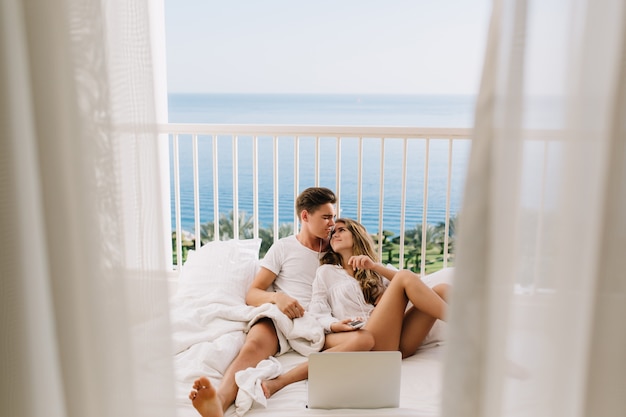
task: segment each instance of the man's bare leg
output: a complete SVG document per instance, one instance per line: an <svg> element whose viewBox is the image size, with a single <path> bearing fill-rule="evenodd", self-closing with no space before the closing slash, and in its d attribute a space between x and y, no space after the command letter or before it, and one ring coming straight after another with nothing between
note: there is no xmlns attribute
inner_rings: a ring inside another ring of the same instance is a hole
<svg viewBox="0 0 626 417"><path fill-rule="evenodd" d="M250 367L254 367L261 361L270 357L278 352L279 346L278 338L273 323L270 319L262 319L252 326L247 335L243 346L240 352L227 369L221 382L217 390L217 396L222 405L224 413L235 401L238 390L235 380L235 375L238 371L246 369Z"/></svg>
<svg viewBox="0 0 626 417"><path fill-rule="evenodd" d="M223 411L221 402L218 397L215 389L207 377L201 377L195 381L191 391L189 397L193 405L202 417L223 417Z"/></svg>

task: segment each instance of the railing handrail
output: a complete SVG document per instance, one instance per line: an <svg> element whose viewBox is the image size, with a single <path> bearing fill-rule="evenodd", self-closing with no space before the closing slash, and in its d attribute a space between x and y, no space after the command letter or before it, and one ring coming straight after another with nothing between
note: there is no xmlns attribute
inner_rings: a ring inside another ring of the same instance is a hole
<svg viewBox="0 0 626 417"><path fill-rule="evenodd" d="M258 136L267 135L325 136L332 137L338 136L347 137L353 136L384 138L429 138L464 139L472 137L473 128L412 127L406 126L361 126L339 125L294 125L244 124L170 123L157 125L159 133L195 134L204 135L254 135Z"/></svg>

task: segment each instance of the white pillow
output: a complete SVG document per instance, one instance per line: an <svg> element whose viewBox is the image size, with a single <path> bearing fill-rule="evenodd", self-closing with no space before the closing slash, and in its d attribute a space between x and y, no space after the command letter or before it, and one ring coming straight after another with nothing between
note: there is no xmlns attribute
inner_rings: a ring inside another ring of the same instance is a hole
<svg viewBox="0 0 626 417"><path fill-rule="evenodd" d="M192 250L188 252L187 259L182 268L179 280L177 294L199 298L209 297L220 301L236 303L245 303L245 297L249 287L257 271L261 239L246 239L240 240L214 241L206 244L196 251Z"/></svg>

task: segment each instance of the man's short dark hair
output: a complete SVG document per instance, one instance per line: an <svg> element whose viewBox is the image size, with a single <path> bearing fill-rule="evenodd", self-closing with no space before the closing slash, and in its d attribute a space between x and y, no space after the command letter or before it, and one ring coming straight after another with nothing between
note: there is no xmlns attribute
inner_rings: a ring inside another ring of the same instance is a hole
<svg viewBox="0 0 626 417"><path fill-rule="evenodd" d="M304 209L310 213L314 213L320 206L330 203L335 204L337 199L333 191L324 187L311 187L302 191L296 199L296 211L299 217Z"/></svg>

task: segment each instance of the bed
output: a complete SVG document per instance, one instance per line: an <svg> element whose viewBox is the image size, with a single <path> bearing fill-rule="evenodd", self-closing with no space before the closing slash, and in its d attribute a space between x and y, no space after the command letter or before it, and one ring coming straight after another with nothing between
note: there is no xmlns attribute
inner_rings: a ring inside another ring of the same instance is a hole
<svg viewBox="0 0 626 417"><path fill-rule="evenodd" d="M245 306L245 294L258 268L259 239L213 241L196 251L190 251L171 299L171 313L177 410L177 417L198 417L188 397L193 381L200 376L207 376L217 386L225 369L237 353L245 338L245 333L250 323L260 316L271 317L284 334L293 350L271 359L272 372L283 372L305 360L308 353L319 350L323 342L323 330L310 315L291 321L275 311L273 305L255 307ZM265 401L253 381L240 391L236 406L231 406L227 411L227 416L382 416L410 416L427 417L439 415L439 410L442 364L446 326L443 322L437 321L424 343L414 356L403 360L400 408L371 410L312 410L307 408L307 381L291 384ZM449 268L424 278L431 286L438 282L451 282L453 268Z"/></svg>

